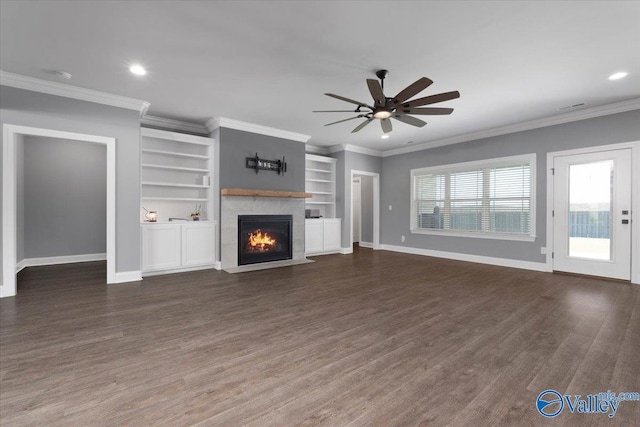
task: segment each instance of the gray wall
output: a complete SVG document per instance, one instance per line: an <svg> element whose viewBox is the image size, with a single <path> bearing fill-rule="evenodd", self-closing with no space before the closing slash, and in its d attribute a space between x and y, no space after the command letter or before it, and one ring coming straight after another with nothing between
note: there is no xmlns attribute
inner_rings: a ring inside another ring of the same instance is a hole
<svg viewBox="0 0 640 427"><path fill-rule="evenodd" d="M373 177L363 175L361 178L361 236L360 241L363 242L373 243Z"/></svg>
<svg viewBox="0 0 640 427"><path fill-rule="evenodd" d="M14 88L4 86L0 88L0 117L2 124L12 124L110 137L116 137L116 272L140 271L139 207L140 203L140 125L139 112Z"/></svg>
<svg viewBox="0 0 640 427"><path fill-rule="evenodd" d="M300 142L242 131L225 128L221 128L219 133L220 153L220 188L236 188L303 192L305 188L305 144ZM280 175L275 172L262 170L257 175L254 169L246 169L246 157L254 157L256 152L260 158L271 160L278 160L286 157L287 171L284 175Z"/></svg>
<svg viewBox="0 0 640 427"><path fill-rule="evenodd" d="M389 157L383 159L381 191L381 243L385 244L511 259L545 263L545 255L540 254L540 248L546 246L546 154L550 152L640 140L640 110L627 112L526 131ZM536 174L536 242L525 242L414 234L410 234L410 169L516 155L536 152L537 169ZM401 235L407 236L405 243L401 244ZM392 211L388 211L388 205L394 206Z"/></svg>
<svg viewBox="0 0 640 427"><path fill-rule="evenodd" d="M351 171L361 171L377 173L381 173L382 169L382 160L380 157L367 155L348 151L340 151L331 156L337 159L336 198L336 206L337 212L336 216L342 218L342 247L347 248L351 247L351 233L350 229L351 207Z"/></svg>
<svg viewBox="0 0 640 427"><path fill-rule="evenodd" d="M30 136L24 138L24 154L23 171L17 172L24 177L24 211L23 215L24 229L24 257L29 258L106 253L106 145L83 142Z"/></svg>

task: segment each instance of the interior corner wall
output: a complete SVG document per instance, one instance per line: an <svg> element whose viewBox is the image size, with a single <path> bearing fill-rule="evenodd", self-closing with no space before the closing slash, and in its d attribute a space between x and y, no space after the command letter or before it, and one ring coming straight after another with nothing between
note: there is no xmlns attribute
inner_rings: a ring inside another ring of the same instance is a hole
<svg viewBox="0 0 640 427"><path fill-rule="evenodd" d="M226 128L221 128L219 132L220 160L220 188L235 188L305 192L305 144L301 142L238 130ZM261 159L278 160L285 158L287 165L287 172L281 175L274 171L260 170L257 174L254 169L246 168L246 157L255 157L256 153Z"/></svg>
<svg viewBox="0 0 640 427"><path fill-rule="evenodd" d="M212 185L211 192L213 200L213 218L216 222L216 227L215 234L216 238L214 243L215 247L216 261L221 261L221 248L220 244L221 228L221 202L220 189L222 188L220 185L220 169L221 165L220 156L220 128L215 128L208 136L214 140L213 149L213 174L211 178L211 183Z"/></svg>
<svg viewBox="0 0 640 427"><path fill-rule="evenodd" d="M381 188L381 244L464 254L542 263L546 263L546 255L541 255L541 247L546 247L546 219L547 205L546 184L547 172L546 155L551 152L635 141L640 140L640 109L621 113L488 138L387 157L383 157ZM410 233L411 169L525 154L536 153L536 241L528 242L416 234ZM382 209L392 204L394 210ZM402 243L401 238L404 234L406 241Z"/></svg>
<svg viewBox="0 0 640 427"><path fill-rule="evenodd" d="M341 238L342 242L342 248L350 248L352 245L350 232L351 206L351 171L362 171L382 174L382 158L348 151L341 151L331 155L338 160L336 170L336 206L337 212L336 216L342 218L342 234Z"/></svg>
<svg viewBox="0 0 640 427"><path fill-rule="evenodd" d="M2 125L9 124L116 138L116 272L140 271L140 230L139 217L140 195L140 120L138 111L119 108L4 86L0 86L0 120Z"/></svg>

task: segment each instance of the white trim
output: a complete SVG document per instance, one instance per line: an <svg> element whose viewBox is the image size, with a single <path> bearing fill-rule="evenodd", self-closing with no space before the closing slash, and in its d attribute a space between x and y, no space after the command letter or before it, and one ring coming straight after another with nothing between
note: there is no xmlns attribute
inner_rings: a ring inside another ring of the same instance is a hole
<svg viewBox="0 0 640 427"><path fill-rule="evenodd" d="M384 151L381 157L387 157L449 145L492 137L545 127L624 112L640 109L640 97L629 100L585 109L542 118L511 125L504 126L470 133L413 145Z"/></svg>
<svg viewBox="0 0 640 427"><path fill-rule="evenodd" d="M536 271L549 272L547 265L543 263L526 261L484 256L433 250L417 248L383 244L381 249L396 252L440 258L469 262L493 265L512 268L517 268Z"/></svg>
<svg viewBox="0 0 640 427"><path fill-rule="evenodd" d="M205 125L210 132L212 132L218 128L227 128L265 135L306 143L312 136L299 133L264 126L227 118L221 117L213 117L207 121Z"/></svg>
<svg viewBox="0 0 640 427"><path fill-rule="evenodd" d="M345 248L340 248L339 253L344 255L348 254L352 254L353 252L353 248L354 247L350 246Z"/></svg>
<svg viewBox="0 0 640 427"><path fill-rule="evenodd" d="M424 234L450 236L494 239L499 240L511 240L532 242L536 240L536 215L537 197L536 188L537 158L536 153L527 154L480 160L443 165L439 165L413 169L410 170L410 232L413 234ZM414 183L415 176L427 173L454 172L464 171L509 164L520 163L529 163L530 167L530 232L526 235L522 235L488 232L467 232L460 230L439 230L419 229L416 224L416 203L414 193L415 188Z"/></svg>
<svg viewBox="0 0 640 427"><path fill-rule="evenodd" d="M546 255L546 265L549 271L553 271L553 259L552 255L554 246L554 239L553 218L552 214L554 203L553 171L554 157L585 154L622 149L632 149L632 165L631 171L632 175L632 224L631 275L631 283L636 284L640 284L640 262L634 262L634 259L639 259L640 249L640 220L638 220L640 209L640 185L634 185L634 183L640 183L640 168L632 166L640 164L640 141L630 141L632 142L621 143L552 152L547 152L547 213L546 218L547 222L546 227L547 232L546 239L547 254Z"/></svg>
<svg viewBox="0 0 640 427"><path fill-rule="evenodd" d="M146 101L112 94L74 86L66 84L39 79L11 73L0 70L0 84L6 86L59 96L85 101L106 105L138 111L142 117L150 107L150 103Z"/></svg>
<svg viewBox="0 0 640 427"><path fill-rule="evenodd" d="M311 154L322 155L326 155L330 154L328 147L321 147L313 145L307 143L305 146L305 152Z"/></svg>
<svg viewBox="0 0 640 427"><path fill-rule="evenodd" d="M165 129L165 130L197 133L203 135L209 135L209 130L205 124L187 122L178 120L172 119L149 115L144 115L141 119L141 125L146 126L152 126Z"/></svg>
<svg viewBox="0 0 640 427"><path fill-rule="evenodd" d="M3 280L0 289L0 297L16 296L16 267L17 263L16 254L17 239L16 235L17 221L17 198L16 177L17 169L16 146L17 141L24 136L39 136L80 141L92 143L106 144L106 152L107 173L106 182L107 189L106 236L107 270L107 283L113 283L115 279L116 249L116 138L14 125L3 124L3 168L2 172L3 182L2 204L3 210L2 226L3 234Z"/></svg>
<svg viewBox="0 0 640 427"><path fill-rule="evenodd" d="M16 264L16 274L23 270L23 269L27 267L27 259L23 259Z"/></svg>
<svg viewBox="0 0 640 427"><path fill-rule="evenodd" d="M100 253L96 254L89 254L73 255L49 257L27 258L24 259L17 264L18 271L25 267L42 266L63 264L87 262L100 261L104 261L108 258L106 253Z"/></svg>
<svg viewBox="0 0 640 427"><path fill-rule="evenodd" d="M431 229L421 229L417 228L415 229L410 229L410 233L415 234L431 235L456 237L473 238L516 241L533 242L538 238L534 235L524 235L512 234L494 233L478 231L451 230Z"/></svg>
<svg viewBox="0 0 640 427"><path fill-rule="evenodd" d="M115 274L115 278L112 282L108 282L108 284L114 284L130 282L134 282L143 280L141 271L129 271L125 272L119 272Z"/></svg>
<svg viewBox="0 0 640 427"><path fill-rule="evenodd" d="M373 156L378 157L383 157L383 152L373 149L358 146L350 144L342 144L340 145L336 145L328 148L328 153L333 153L342 151L346 151L351 152Z"/></svg>
<svg viewBox="0 0 640 427"><path fill-rule="evenodd" d="M160 275L180 273L187 272L203 270L208 270L212 269L221 270L220 262L209 264L207 265L193 266L176 268L172 269L158 270L142 271L142 278L147 277Z"/></svg>
<svg viewBox="0 0 640 427"><path fill-rule="evenodd" d="M375 247L374 246L372 242L368 242L360 241L359 244L360 247L371 248Z"/></svg>
<svg viewBox="0 0 640 427"><path fill-rule="evenodd" d="M349 203L349 206L352 206L352 198L351 193L352 183L355 175L365 176L369 176L373 178L373 249L380 249L380 174L378 173L350 169L350 178L348 182L345 182L345 199L347 199L346 195L348 194L348 200L345 200L345 203ZM353 214L350 210L348 236L350 236L350 240L352 240L353 218ZM352 246L351 242L350 249Z"/></svg>

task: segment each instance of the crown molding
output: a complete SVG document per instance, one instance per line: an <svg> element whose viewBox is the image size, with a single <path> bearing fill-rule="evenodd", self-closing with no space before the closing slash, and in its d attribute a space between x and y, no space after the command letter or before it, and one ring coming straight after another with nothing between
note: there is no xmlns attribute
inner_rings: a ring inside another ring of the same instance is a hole
<svg viewBox="0 0 640 427"><path fill-rule="evenodd" d="M213 117L206 122L205 125L210 132L218 128L227 128L276 137L295 141L305 143L312 137L312 136L279 129L269 127L222 117Z"/></svg>
<svg viewBox="0 0 640 427"><path fill-rule="evenodd" d="M351 152L373 156L378 157L383 157L383 152L378 150L357 146L350 144L342 144L330 147L329 148L329 153L333 153L342 151L346 151Z"/></svg>
<svg viewBox="0 0 640 427"><path fill-rule="evenodd" d="M150 107L150 103L146 101L83 88L61 83L44 80L7 72L0 70L0 85L6 86L64 97L111 106L121 108L138 111L140 116L144 116Z"/></svg>
<svg viewBox="0 0 640 427"><path fill-rule="evenodd" d="M327 147L321 147L309 144L305 144L305 152L310 154L325 155L330 154L329 148Z"/></svg>
<svg viewBox="0 0 640 427"><path fill-rule="evenodd" d="M534 129L572 122L640 109L640 97L629 100L562 114L524 122L456 136L400 148L388 150L382 153L382 157L387 157L449 145L476 140Z"/></svg>
<svg viewBox="0 0 640 427"><path fill-rule="evenodd" d="M177 131L195 133L201 135L208 135L210 132L205 124L201 124L188 122L172 119L149 115L146 115L141 118L141 124L144 126L155 127L173 131Z"/></svg>

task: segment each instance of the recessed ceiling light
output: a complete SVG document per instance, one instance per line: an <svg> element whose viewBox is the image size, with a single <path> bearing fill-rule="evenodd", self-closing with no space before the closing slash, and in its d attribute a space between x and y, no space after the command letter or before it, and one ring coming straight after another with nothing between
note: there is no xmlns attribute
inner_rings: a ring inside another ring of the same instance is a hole
<svg viewBox="0 0 640 427"><path fill-rule="evenodd" d="M134 64L129 67L130 72L134 74L139 76L143 76L146 75L147 72L145 68L138 64Z"/></svg>
<svg viewBox="0 0 640 427"><path fill-rule="evenodd" d="M608 77L609 80L616 80L621 79L627 76L629 74L626 72L616 72Z"/></svg>
<svg viewBox="0 0 640 427"><path fill-rule="evenodd" d="M384 134L380 137L383 139L388 139L390 136L388 134Z"/></svg>

